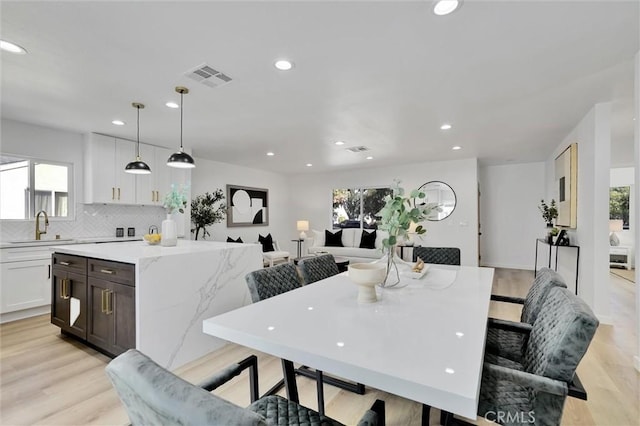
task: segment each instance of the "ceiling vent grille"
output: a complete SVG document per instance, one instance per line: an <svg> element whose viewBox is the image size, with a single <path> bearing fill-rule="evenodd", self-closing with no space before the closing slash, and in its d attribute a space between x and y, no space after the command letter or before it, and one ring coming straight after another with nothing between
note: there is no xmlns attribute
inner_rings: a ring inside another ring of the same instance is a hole
<svg viewBox="0 0 640 426"><path fill-rule="evenodd" d="M346 150L352 152L356 153L368 151L370 150L365 146L356 146L352 147L346 148Z"/></svg>
<svg viewBox="0 0 640 426"><path fill-rule="evenodd" d="M193 80L209 87L213 88L221 86L232 81L232 78L228 76L206 64L203 64L186 72L184 75Z"/></svg>

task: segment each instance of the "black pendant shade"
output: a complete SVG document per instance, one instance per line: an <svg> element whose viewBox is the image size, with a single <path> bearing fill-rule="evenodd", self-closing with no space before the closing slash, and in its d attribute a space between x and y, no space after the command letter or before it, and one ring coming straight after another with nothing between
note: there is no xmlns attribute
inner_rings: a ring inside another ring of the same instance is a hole
<svg viewBox="0 0 640 426"><path fill-rule="evenodd" d="M133 174L151 174L151 169L147 164L141 160L140 153L140 109L144 108L143 104L133 102L132 106L137 109L137 139L136 156L136 160L131 162L127 164L125 168L125 172Z"/></svg>
<svg viewBox="0 0 640 426"><path fill-rule="evenodd" d="M167 161L167 166L178 168L194 168L195 164L194 159L188 154L184 152L183 145L183 95L189 93L189 90L185 87L181 87L179 86L175 88L176 92L180 93L180 139L180 146L179 151L172 154Z"/></svg>

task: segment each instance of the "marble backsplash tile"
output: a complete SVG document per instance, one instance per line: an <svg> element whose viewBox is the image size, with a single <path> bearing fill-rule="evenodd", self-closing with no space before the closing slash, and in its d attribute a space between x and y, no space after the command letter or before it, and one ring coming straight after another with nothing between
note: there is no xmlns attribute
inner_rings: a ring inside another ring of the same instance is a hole
<svg viewBox="0 0 640 426"><path fill-rule="evenodd" d="M100 237L116 235L116 227L124 228L124 234L127 235L127 228L134 227L136 236L141 236L148 232L150 226L155 225L160 229L162 220L166 219L166 210L160 206L137 206L93 204L77 204L76 206L76 215L75 220L63 220L51 219L46 238L51 238L58 234L63 238ZM35 220L29 221L3 221L0 225L0 241L9 241L33 238L35 231Z"/></svg>

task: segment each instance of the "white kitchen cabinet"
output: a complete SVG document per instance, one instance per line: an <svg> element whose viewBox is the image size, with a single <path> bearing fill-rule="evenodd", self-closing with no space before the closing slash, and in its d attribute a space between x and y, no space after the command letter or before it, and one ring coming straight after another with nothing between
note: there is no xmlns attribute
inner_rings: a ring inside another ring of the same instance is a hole
<svg viewBox="0 0 640 426"><path fill-rule="evenodd" d="M170 190L170 186L172 181L172 169L166 165L167 160L173 151L163 148L144 144L140 144L141 159L151 168L151 174L145 175L136 175L136 203L142 205L162 205L166 194Z"/></svg>
<svg viewBox="0 0 640 426"><path fill-rule="evenodd" d="M0 306L1 322L22 318L49 312L51 300L51 251L45 247L32 248L0 249L0 276L1 280L0 293Z"/></svg>
<svg viewBox="0 0 640 426"><path fill-rule="evenodd" d="M113 137L96 134L90 134L85 146L85 203L136 204L136 184L135 175L124 172L126 164L135 159L135 143Z"/></svg>

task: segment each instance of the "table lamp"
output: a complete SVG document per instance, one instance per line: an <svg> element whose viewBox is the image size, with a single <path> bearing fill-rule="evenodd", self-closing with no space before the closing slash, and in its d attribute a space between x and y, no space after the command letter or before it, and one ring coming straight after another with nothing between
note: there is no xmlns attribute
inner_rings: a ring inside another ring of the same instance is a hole
<svg viewBox="0 0 640 426"><path fill-rule="evenodd" d="M305 232L309 230L309 221L304 220L300 220L298 221L297 222L297 230L300 231L299 237L302 241L303 240L307 238L307 236Z"/></svg>
<svg viewBox="0 0 640 426"><path fill-rule="evenodd" d="M612 246L619 246L620 242L618 236L614 233L617 232L621 232L623 229L623 220L610 220L609 223L610 234L609 238L611 247Z"/></svg>

